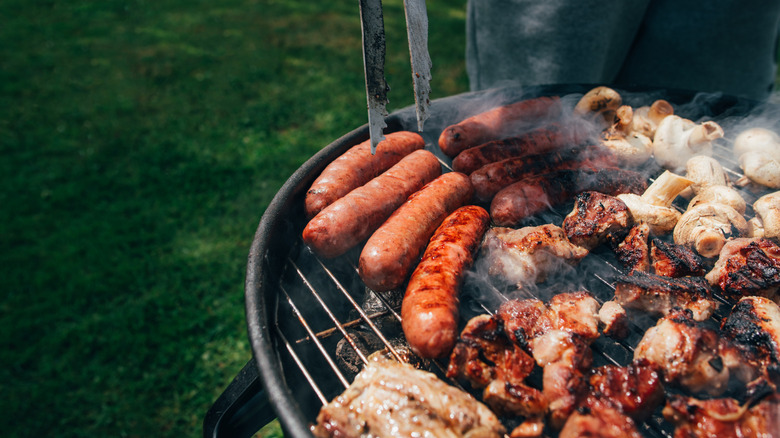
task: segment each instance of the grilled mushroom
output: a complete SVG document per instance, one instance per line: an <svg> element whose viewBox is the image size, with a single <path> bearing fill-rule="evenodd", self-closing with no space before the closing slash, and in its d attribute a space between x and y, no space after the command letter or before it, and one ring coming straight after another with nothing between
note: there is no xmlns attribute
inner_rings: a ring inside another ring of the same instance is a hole
<svg viewBox="0 0 780 438"><path fill-rule="evenodd" d="M743 216L733 208L727 205L718 203L704 203L688 209L681 217L674 229L673 236L675 243L693 248L700 256L709 258L717 256L728 238L746 235L748 228L747 223Z"/></svg>
<svg viewBox="0 0 780 438"><path fill-rule="evenodd" d="M631 213L634 222L644 221L648 224L652 233L660 235L670 232L676 225L682 213L671 207L675 198L693 182L670 171L666 171L654 181L641 196L633 194L620 194L616 197L624 202Z"/></svg>
<svg viewBox="0 0 780 438"><path fill-rule="evenodd" d="M712 148L712 140L723 137L724 131L717 123L710 121L699 124L675 115L671 115L664 118L656 130L653 143L653 153L658 164L667 169L679 171L690 158L696 155L710 155Z"/></svg>
<svg viewBox="0 0 780 438"><path fill-rule="evenodd" d="M650 158L652 151L652 140L642 133L633 131L632 123L633 115L633 111L630 106L624 105L616 109L614 125L602 133L602 144L614 152L618 158L620 164L631 166L637 166L642 164Z"/></svg>

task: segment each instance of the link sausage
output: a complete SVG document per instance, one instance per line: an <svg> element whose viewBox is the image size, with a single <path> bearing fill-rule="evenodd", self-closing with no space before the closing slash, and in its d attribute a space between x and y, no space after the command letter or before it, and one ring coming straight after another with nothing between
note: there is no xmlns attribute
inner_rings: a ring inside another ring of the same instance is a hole
<svg viewBox="0 0 780 438"><path fill-rule="evenodd" d="M375 156L370 153L370 139L354 146L330 163L322 172L314 182L306 194L305 203L305 209L308 219L312 218L323 209L352 190L365 184L387 170L413 151L424 148L425 142L419 134L407 131L385 134L385 140L378 143Z"/></svg>
<svg viewBox="0 0 780 438"><path fill-rule="evenodd" d="M420 262L410 278L402 304L402 328L407 341L414 352L423 358L438 358L449 354L455 343L458 333L458 323L459 289L466 270L470 268L476 252L489 225L490 218L488 212L477 206L470 205L459 208L446 218L433 235Z"/></svg>
<svg viewBox="0 0 780 438"><path fill-rule="evenodd" d="M524 179L508 186L497 193L492 202L490 208L491 217L494 223L499 226L515 226L522 220L540 213L550 208L572 201L576 194L586 191L596 191L613 196L622 193L642 194L647 187L646 179L638 172L614 168L607 168L598 170L561 170Z"/></svg>
<svg viewBox="0 0 780 438"><path fill-rule="evenodd" d="M438 142L442 152L451 157L455 157L465 149L483 144L488 141L501 139L513 135L517 130L518 126L534 123L546 118L558 117L562 112L562 104L559 97L538 97L495 108L468 118L458 123L445 128L441 134Z"/></svg>
<svg viewBox="0 0 780 438"><path fill-rule="evenodd" d="M353 190L324 209L308 222L302 233L303 240L314 252L323 257L330 258L340 256L372 234L408 197L441 174L441 165L434 154L426 150L418 150L408 155L388 170L364 185Z"/></svg>
<svg viewBox="0 0 780 438"><path fill-rule="evenodd" d="M414 264L419 258L434 231L450 213L470 200L474 192L468 176L457 172L451 172L440 176L412 195L369 238L361 253L358 264L360 276L368 287L376 291L387 291L399 287L407 278Z"/></svg>

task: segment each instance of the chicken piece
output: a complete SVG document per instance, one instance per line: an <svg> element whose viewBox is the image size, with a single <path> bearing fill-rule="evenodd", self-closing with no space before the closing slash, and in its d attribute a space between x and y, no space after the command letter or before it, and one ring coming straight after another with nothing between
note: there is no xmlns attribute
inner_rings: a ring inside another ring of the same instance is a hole
<svg viewBox="0 0 780 438"><path fill-rule="evenodd" d="M559 435L559 438L640 438L643 436L638 430L635 422L628 416L613 408L606 406L600 405L595 407L581 409L573 413L566 422Z"/></svg>
<svg viewBox="0 0 780 438"><path fill-rule="evenodd" d="M628 318L626 310L617 302L611 300L604 303L599 310L598 317L603 326L603 333L608 336L619 339L625 338L628 334Z"/></svg>
<svg viewBox="0 0 780 438"><path fill-rule="evenodd" d="M592 370L589 379L590 390L580 405L591 407L600 403L614 408L638 421L649 417L654 410L664 400L664 391L660 374L656 371L646 359L639 359L626 366L605 365Z"/></svg>
<svg viewBox="0 0 780 438"><path fill-rule="evenodd" d="M725 295L733 299L737 299L744 296L763 296L775 300L780 283L780 246L768 239L762 238L739 238L731 241L723 246L719 257L712 270L705 276L711 285L719 287Z"/></svg>
<svg viewBox="0 0 780 438"><path fill-rule="evenodd" d="M652 239L651 256L654 271L656 275L669 277L704 276L705 270L700 257L688 248L683 246L665 242L659 239Z"/></svg>
<svg viewBox="0 0 780 438"><path fill-rule="evenodd" d="M524 380L534 368L534 360L518 345L510 341L506 335L498 319L487 315L480 315L471 319L464 329L451 354L446 377L468 380L473 388L485 388L483 392L483 401L495 411L504 415L520 415L530 417L543 416L547 409L547 400L541 392L525 384Z"/></svg>
<svg viewBox="0 0 780 438"><path fill-rule="evenodd" d="M708 258L717 256L728 239L745 235L748 230L746 221L742 215L732 207L718 203L707 203L698 205L687 210L680 218L673 231L674 243L692 248L701 256Z"/></svg>
<svg viewBox="0 0 780 438"><path fill-rule="evenodd" d="M579 193L575 198L575 204L573 209L565 218L562 225L567 237L571 243L591 250L608 240L612 234L619 232L631 225L631 218L625 203L617 198L593 191Z"/></svg>
<svg viewBox="0 0 780 438"><path fill-rule="evenodd" d="M552 329L552 323L548 317L546 305L540 300L536 299L531 299L519 300L515 299L504 302L499 308L497 314L503 324L505 332L509 339L521 346L527 351L531 351L529 343L536 337Z"/></svg>
<svg viewBox="0 0 780 438"><path fill-rule="evenodd" d="M698 124L690 120L682 118L676 115L671 115L664 118L657 127L653 141L653 152L655 160L660 166L673 171L682 170L689 159L696 155L711 155L712 147L712 141L724 136L724 131L717 123L709 121Z"/></svg>
<svg viewBox="0 0 780 438"><path fill-rule="evenodd" d="M717 308L719 304L712 298L711 289L703 277L672 278L636 271L629 275L618 276L615 281L616 286L614 300L619 304L627 308L640 310L654 314L668 315L675 307L683 308L691 311L693 319L700 321L708 319Z"/></svg>
<svg viewBox="0 0 780 438"><path fill-rule="evenodd" d="M321 409L317 417L317 423L311 430L316 437L348 437L385 436L414 437L422 432L428 437L501 437L504 432L503 426L489 409L469 394L444 382L431 373L415 369L410 365L372 356L366 367L360 372L347 390Z"/></svg>
<svg viewBox="0 0 780 438"><path fill-rule="evenodd" d="M730 374L728 368L724 367L719 353L720 345L719 334L696 323L689 311L674 309L646 332L634 352L634 359L647 359L650 365L661 372L665 382L678 385L694 393L705 392L713 396L721 395L726 389Z"/></svg>
<svg viewBox="0 0 780 438"><path fill-rule="evenodd" d="M557 271L566 264L576 264L588 254L587 250L569 242L563 229L550 223L535 227L526 227L518 229L495 227L488 230L482 244L483 257L482 263L488 263L488 273L493 276L498 276L520 288L528 284L543 282L549 273Z"/></svg>
<svg viewBox="0 0 780 438"><path fill-rule="evenodd" d="M649 271L650 265L650 250L648 242L650 231L650 227L646 222L642 221L632 227L623 241L619 243L614 250L617 260L627 269L629 273L636 270L645 272Z"/></svg>
<svg viewBox="0 0 780 438"><path fill-rule="evenodd" d="M744 215L746 208L746 202L740 193L733 188L725 185L711 185L703 188L699 190L697 195L689 202L688 209L692 208L700 204L713 203L725 204L731 207L739 213Z"/></svg>
<svg viewBox="0 0 780 438"><path fill-rule="evenodd" d="M748 385L747 397L753 396L767 390L774 392L779 388L780 382L780 306L767 298L751 296L742 298L733 308L728 317L722 321L720 332L726 341L721 349L725 364L738 379Z"/></svg>
<svg viewBox="0 0 780 438"><path fill-rule="evenodd" d="M747 404L742 405L733 398L723 398L704 400L678 395L671 395L663 411L664 417L676 426L674 438L723 437L756 438L775 438L780 437L780 394L774 394L764 399L754 406L749 408Z"/></svg>
<svg viewBox="0 0 780 438"><path fill-rule="evenodd" d="M598 318L599 304L590 293L582 291L563 293L553 296L548 304L547 317L550 322L552 328L575 334L584 339L589 341L599 337L598 326Z"/></svg>
<svg viewBox="0 0 780 438"><path fill-rule="evenodd" d="M753 208L757 218L759 218L763 232L763 237L775 239L780 239L780 190L763 196L754 202Z"/></svg>

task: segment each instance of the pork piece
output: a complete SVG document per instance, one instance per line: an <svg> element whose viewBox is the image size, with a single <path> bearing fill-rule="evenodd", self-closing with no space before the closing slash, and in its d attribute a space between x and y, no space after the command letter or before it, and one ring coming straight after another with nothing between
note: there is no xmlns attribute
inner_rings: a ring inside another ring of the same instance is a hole
<svg viewBox="0 0 780 438"><path fill-rule="evenodd" d="M486 234L482 244L482 263L487 263L488 271L491 276L497 276L520 288L524 285L543 282L549 273L558 271L564 264L575 264L588 254L587 250L568 241L563 230L558 226L549 224L539 226L516 229L500 227L491 228Z"/></svg>
<svg viewBox="0 0 780 438"><path fill-rule="evenodd" d="M776 393L764 399L750 408L747 404L741 405L737 400L730 398L723 398L704 400L678 395L671 395L663 411L664 417L676 426L673 438L723 437L756 438L775 438L780 437L780 394Z"/></svg>
<svg viewBox="0 0 780 438"><path fill-rule="evenodd" d="M647 272L650 267L650 250L648 241L650 232L650 227L646 222L642 221L633 226L626 237L616 246L614 250L617 260L627 269L629 273L636 270Z"/></svg>
<svg viewBox="0 0 780 438"><path fill-rule="evenodd" d="M725 364L738 379L747 384L747 397L755 395L767 390L774 392L780 387L780 307L772 301L763 297L743 297L733 308L728 317L723 320L720 330L725 342L721 350Z"/></svg>
<svg viewBox="0 0 780 438"><path fill-rule="evenodd" d="M656 314L667 315L673 308L678 307L690 310L695 320L700 321L708 319L717 308L719 304L712 298L711 289L703 277L670 278L638 271L634 271L631 275L622 275L617 277L615 281L615 301L626 308L636 309Z"/></svg>
<svg viewBox="0 0 780 438"><path fill-rule="evenodd" d="M418 370L405 363L372 357L367 366L360 372L347 390L321 409L317 418L317 424L311 429L316 437L354 437L379 436L412 437L421 434L434 437L501 437L504 432L503 426L489 409L469 394L438 379L434 374Z"/></svg>
<svg viewBox="0 0 780 438"><path fill-rule="evenodd" d="M447 373L447 377L467 380L475 388L484 388L483 401L495 411L504 415L520 415L528 417L542 417L547 409L547 400L540 391L526 385L524 381L534 368L534 360L520 346L510 341L505 334L499 319L486 315L480 315L471 319L465 327L451 354Z"/></svg>
<svg viewBox="0 0 780 438"><path fill-rule="evenodd" d="M614 197L595 191L587 191L578 194L575 198L575 204L573 209L565 218L562 225L567 237L571 243L591 250L608 240L611 235L622 231L632 224L632 219L624 202Z"/></svg>
<svg viewBox="0 0 780 438"><path fill-rule="evenodd" d="M675 308L647 331L634 351L634 359L647 359L650 365L661 372L665 382L681 386L695 393L704 392L714 396L722 394L726 389L729 378L729 370L724 366L719 351L721 346L718 333L702 326L694 320L690 311Z"/></svg>
<svg viewBox="0 0 780 438"><path fill-rule="evenodd" d="M671 243L668 243L656 238L652 240L651 251L652 266L655 274L667 277L704 276L705 272L701 257L687 247Z"/></svg>
<svg viewBox="0 0 780 438"><path fill-rule="evenodd" d="M589 293L580 291L555 295L546 307L540 300L511 300L501 304L497 316L503 321L505 332L519 344L527 346L537 364L543 368L543 393L549 404L549 419L553 428L559 429L572 412L579 397L586 388L586 373L592 364L592 352L589 344L599 336L597 314L599 307L597 302Z"/></svg>
<svg viewBox="0 0 780 438"><path fill-rule="evenodd" d="M611 300L604 303L599 310L598 317L603 326L602 332L608 336L619 339L625 338L628 334L628 315L624 308L616 302Z"/></svg>
<svg viewBox="0 0 780 438"><path fill-rule="evenodd" d="M602 404L612 407L636 420L642 420L650 416L655 408L660 405L664 398L664 392L661 377L647 359L638 359L626 366L605 365L592 370L589 379L589 391L582 403L583 406L591 407Z"/></svg>
<svg viewBox="0 0 780 438"><path fill-rule="evenodd" d="M600 405L595 407L581 409L576 411L569 417L559 435L559 438L639 438L643 436L638 430L635 422L628 416L622 413L618 410L604 405Z"/></svg>
<svg viewBox="0 0 780 438"><path fill-rule="evenodd" d="M745 296L762 296L777 300L776 296L780 283L780 246L770 240L762 238L738 238L728 242L723 246L718 259L711 271L705 275L711 285L719 287L729 298L736 299Z"/></svg>

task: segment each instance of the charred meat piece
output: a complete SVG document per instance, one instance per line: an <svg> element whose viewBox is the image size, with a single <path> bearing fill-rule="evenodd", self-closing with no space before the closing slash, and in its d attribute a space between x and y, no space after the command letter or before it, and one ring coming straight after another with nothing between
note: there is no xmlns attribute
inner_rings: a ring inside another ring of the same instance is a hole
<svg viewBox="0 0 780 438"><path fill-rule="evenodd" d="M483 399L493 410L502 414L520 415L534 417L542 416L547 408L547 401L540 391L526 385L524 381L534 368L534 361L520 346L511 342L505 334L500 320L485 314L471 318L464 329L451 354L447 373L447 377L467 380L475 388L484 388Z"/></svg>
<svg viewBox="0 0 780 438"><path fill-rule="evenodd" d="M614 249L617 260L630 272L637 270L647 272L650 266L650 251L648 242L650 231L650 227L646 222L642 221L633 226L626 237Z"/></svg>
<svg viewBox="0 0 780 438"><path fill-rule="evenodd" d="M678 395L674 395L670 397L663 411L664 417L676 426L674 438L721 437L767 438L780 436L780 394L775 393L750 408L731 398L723 398L704 400Z"/></svg>
<svg viewBox="0 0 780 438"><path fill-rule="evenodd" d="M659 404L663 401L664 395L662 380L659 374L646 359L639 359L626 366L605 365L592 370L589 379L590 389L582 405L590 407L600 404L608 405L629 416L636 420L641 420L648 417Z"/></svg>
<svg viewBox="0 0 780 438"><path fill-rule="evenodd" d="M575 334L586 340L592 340L599 337L597 312L599 311L599 304L590 293L582 291L562 293L552 297L548 304L548 309L547 314L553 328Z"/></svg>
<svg viewBox="0 0 780 438"><path fill-rule="evenodd" d="M381 359L372 357L367 366L360 372L347 390L321 409L312 432L318 437L413 436L423 431L431 436L450 437L472 436L501 437L504 432L503 426L489 409L469 394L444 382L431 373L418 370L408 365L388 359Z"/></svg>
<svg viewBox="0 0 780 438"><path fill-rule="evenodd" d="M488 230L483 241L481 250L483 255L481 263L487 263L489 273L519 287L529 284L543 282L549 273L557 271L566 264L575 264L588 254L587 250L569 242L561 228L550 223L535 227L526 227L518 229L495 227Z"/></svg>
<svg viewBox="0 0 780 438"><path fill-rule="evenodd" d="M703 327L693 319L690 312L676 308L647 331L634 351L634 360L646 359L650 365L661 372L665 382L678 385L695 393L704 392L714 396L722 394L726 389L729 378L729 371L719 354L720 346L719 334L715 331Z"/></svg>
<svg viewBox="0 0 780 438"><path fill-rule="evenodd" d="M739 238L727 242L723 247L713 269L705 275L711 285L717 285L729 298L736 299L745 296L763 296L774 300L780 285L780 246L770 240L762 238Z"/></svg>
<svg viewBox="0 0 780 438"><path fill-rule="evenodd" d="M603 405L599 405L592 407L585 407L577 410L569 417L559 435L559 438L639 438L643 436L638 430L635 422L628 416L613 408Z"/></svg>
<svg viewBox="0 0 780 438"><path fill-rule="evenodd" d="M570 242L590 250L607 241L612 234L619 232L631 225L632 219L624 202L614 197L595 191L587 191L578 194L575 198L575 204L573 210L565 217L562 226Z"/></svg>
<svg viewBox="0 0 780 438"><path fill-rule="evenodd" d="M780 307L772 301L763 297L744 297L735 305L727 318L723 320L720 331L727 342L721 352L727 365L739 380L748 384L747 397L766 390L775 391L780 387Z"/></svg>
<svg viewBox="0 0 780 438"><path fill-rule="evenodd" d="M703 277L670 278L638 271L634 271L631 275L619 276L616 280L615 301L627 308L642 310L656 314L667 315L675 306L690 310L695 320L702 321L709 318L719 305L712 297L710 288Z"/></svg>
<svg viewBox="0 0 780 438"><path fill-rule="evenodd" d="M665 242L657 238L652 240L651 255L652 263L655 274L668 277L704 276L705 272L701 257L685 246Z"/></svg>
<svg viewBox="0 0 780 438"><path fill-rule="evenodd" d="M529 299L521 300L515 299L504 302L499 308L497 315L503 323L505 332L510 339L530 352L530 347L529 342L538 336L552 329L551 323L547 315L547 307L541 300L535 299Z"/></svg>
<svg viewBox="0 0 780 438"><path fill-rule="evenodd" d="M610 300L604 303L599 310L598 317L603 326L603 333L608 336L620 339L625 338L628 334L628 317L627 313L623 307L615 301Z"/></svg>

